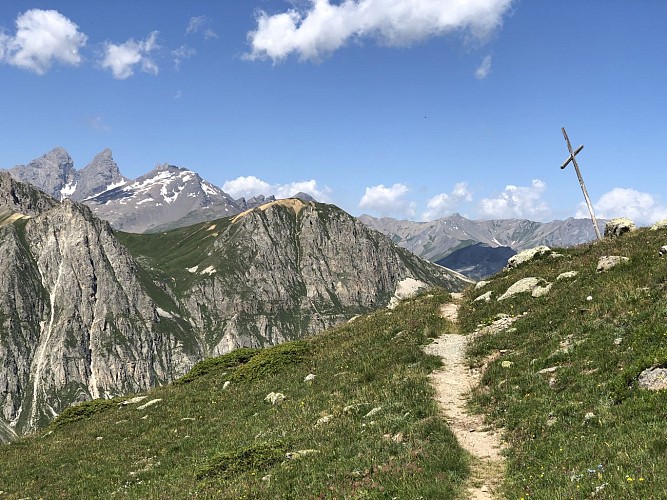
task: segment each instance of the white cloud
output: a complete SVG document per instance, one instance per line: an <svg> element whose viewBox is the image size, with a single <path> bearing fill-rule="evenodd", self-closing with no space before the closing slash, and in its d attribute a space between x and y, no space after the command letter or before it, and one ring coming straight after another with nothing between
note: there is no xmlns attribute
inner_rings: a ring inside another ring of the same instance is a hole
<svg viewBox="0 0 667 500"><path fill-rule="evenodd" d="M416 204L406 199L409 189L407 186L401 183L397 183L389 187L387 187L382 184L370 187L366 187L366 190L359 203L359 207L363 209L382 216L386 216L413 217L416 212Z"/></svg>
<svg viewBox="0 0 667 500"><path fill-rule="evenodd" d="M317 60L343 46L351 40L369 38L389 46L405 46L435 36L462 32L475 39L482 41L502 25L503 15L508 11L513 0L470 0L463 2L459 0L349 0L333 3L329 0L310 0L308 10L293 8L273 16L261 10L257 14L257 29L248 33L251 51L245 56L249 59L269 58L276 62L296 52L302 60Z"/></svg>
<svg viewBox="0 0 667 500"><path fill-rule="evenodd" d="M81 32L76 24L55 10L48 10L32 9L18 16L16 20L16 33L13 37L0 32L0 60L14 66L32 71L40 75L46 73L54 62L75 66L79 65L82 59L79 50L86 45L87 36Z"/></svg>
<svg viewBox="0 0 667 500"><path fill-rule="evenodd" d="M197 16L191 17L188 23L186 30L186 35L193 34L201 32L206 40L207 39L218 38L218 35L210 27L210 20L206 15Z"/></svg>
<svg viewBox="0 0 667 500"><path fill-rule="evenodd" d="M648 225L662 219L667 218L667 207L658 203L651 194L627 188L615 188L601 196L597 203L593 205L596 217L603 219L608 219L618 217L628 217L636 223L640 225ZM576 214L577 218L589 218L590 216L586 204L582 202Z"/></svg>
<svg viewBox="0 0 667 500"><path fill-rule="evenodd" d="M531 186L526 187L511 185L507 185L502 193L495 198L488 198L480 200L479 209L479 214L481 218L490 218L494 219L509 218L525 218L533 220L542 220L550 214L550 210L547 204L540 197L546 189L546 183L538 179L532 181Z"/></svg>
<svg viewBox="0 0 667 500"><path fill-rule="evenodd" d="M462 201L468 202L472 201L472 194L468 188L467 183L463 182L459 182L454 187L451 193L441 193L428 200L427 205L427 209L422 215L422 219L428 221L444 217L451 214Z"/></svg>
<svg viewBox="0 0 667 500"><path fill-rule="evenodd" d="M133 39L130 39L124 43L118 45L107 42L105 45L105 54L101 64L103 68L111 70L114 78L119 79L125 79L133 75L135 66L140 65L142 71L157 75L159 70L158 66L150 56L151 52L158 48L157 40L158 32L153 30L146 39L138 42Z"/></svg>
<svg viewBox="0 0 667 500"><path fill-rule="evenodd" d="M103 118L100 116L96 116L88 119L88 124L92 129L103 132L111 131L111 127L105 123Z"/></svg>
<svg viewBox="0 0 667 500"><path fill-rule="evenodd" d="M490 74L491 70L492 59L491 55L486 55L483 59L480 65L475 72L475 77L478 79L484 79Z"/></svg>
<svg viewBox="0 0 667 500"><path fill-rule="evenodd" d="M247 199L261 194L265 196L273 195L277 198L288 198L300 192L306 193L312 196L319 201L328 201L330 190L327 188L318 188L316 180L298 181L285 184L271 184L254 176L241 176L232 180L226 181L222 187L223 191L235 198L243 197Z"/></svg>
<svg viewBox="0 0 667 500"><path fill-rule="evenodd" d="M179 70L181 62L185 59L189 59L196 55L196 50L186 45L182 45L176 49L172 51L172 55L174 58L174 65L176 70Z"/></svg>
<svg viewBox="0 0 667 500"><path fill-rule="evenodd" d="M223 184L222 189L224 191L235 198L243 197L247 199L260 194L267 195L271 187L270 184L254 176L241 176L235 179L227 181Z"/></svg>

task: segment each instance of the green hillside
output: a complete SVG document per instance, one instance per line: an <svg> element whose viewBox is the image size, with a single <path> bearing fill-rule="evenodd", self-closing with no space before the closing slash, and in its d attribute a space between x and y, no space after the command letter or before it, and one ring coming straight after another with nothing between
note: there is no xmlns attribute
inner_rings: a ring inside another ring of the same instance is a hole
<svg viewBox="0 0 667 500"><path fill-rule="evenodd" d="M440 361L423 353L419 347L452 325L437 315L438 305L450 299L446 292L433 292L388 311L378 312L312 338L263 350L244 349L202 362L179 382L151 391L143 401L122 405L123 399L93 401L66 410L50 427L34 436L3 446L0 456L0 498L183 498L192 496L202 498L454 498L468 470L465 456L439 415L427 377ZM271 392L284 394L284 401L272 404L264 399ZM140 410L141 405L154 400L160 400ZM303 381L308 374L316 375L311 381Z"/></svg>
<svg viewBox="0 0 667 500"><path fill-rule="evenodd" d="M128 398L89 402L65 411L51 426L38 434L3 446L0 455L0 498L265 498L460 498L470 472L468 460L439 414L427 376L440 362L420 349L443 332L475 332L469 348L469 365L484 370L480 385L471 398L470 407L488 415L488 425L504 428L508 468L503 489L503 498L558 498L653 499L667 498L667 392L641 389L637 379L646 368L667 367L667 259L657 252L667 241L667 231L643 229L616 239L558 251L560 257L545 256L500 274L480 289L467 289L456 326L438 316L438 307L452 299L446 292L432 292L403 303L393 311L378 311L311 338L263 350L244 349L204 361L176 383L152 391L137 403ZM548 294L535 298L527 292L501 301L495 300L513 284L525 277L537 277L554 284ZM626 256L629 260L603 273L596 270L599 257L606 255ZM264 399L272 393L282 393L286 398L273 404ZM473 300L488 291L493 292L489 302ZM557 281L558 275L573 271L578 273Z"/></svg>
<svg viewBox="0 0 667 500"><path fill-rule="evenodd" d="M497 275L490 284L477 290L469 289L459 319L462 329L473 332L480 325L490 325L501 313L513 316L526 314L500 333L480 335L470 348L471 366L481 366L485 360L492 360L473 403L496 424L505 427L510 449L505 493L507 498L643 498L667 498L667 391L654 392L638 388L637 379L643 370L653 367L667 367L667 260L657 253L661 246L667 244L667 231L643 229L618 238L558 252L562 257L545 257ZM547 295L537 298L525 293L503 301L494 299L523 277L539 277L555 284ZM605 272L596 271L598 260L603 255L627 256L629 261ZM493 290L492 301L471 302L475 297ZM579 272L575 278L556 280L557 275L570 271Z"/></svg>

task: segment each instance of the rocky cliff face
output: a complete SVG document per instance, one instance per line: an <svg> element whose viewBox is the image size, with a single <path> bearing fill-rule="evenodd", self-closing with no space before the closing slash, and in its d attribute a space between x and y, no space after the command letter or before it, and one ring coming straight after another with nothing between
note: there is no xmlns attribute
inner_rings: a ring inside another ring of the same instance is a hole
<svg viewBox="0 0 667 500"><path fill-rule="evenodd" d="M315 333L358 314L386 305L408 283L413 286L441 285L457 291L468 282L463 276L415 257L335 207L297 200L274 201L240 215L160 234L113 233L108 223L97 219L87 207L70 200L58 201L0 174L0 210L11 215L0 226L0 388L0 441L45 424L72 402L139 391L174 379L187 371L197 360L242 346L264 346Z"/></svg>
<svg viewBox="0 0 667 500"><path fill-rule="evenodd" d="M86 207L67 200L37 215L0 228L0 247L3 257L0 263L0 286L4 293L0 297L0 407L5 436L24 432L48 421L72 402L100 397L107 397L149 388L181 374L202 356L189 328L178 321L160 316L158 307L141 282L141 270L127 251L115 238L108 224L95 218Z"/></svg>
<svg viewBox="0 0 667 500"><path fill-rule="evenodd" d="M271 202L233 217L160 234L144 235L118 234L130 250L152 271L155 279L169 275L173 280L164 282L181 304L184 316L199 332L209 355L217 355L241 346L250 347L268 345L318 332L355 315L385 306L407 280L426 286L440 285L452 290L460 290L469 282L465 277L442 267L428 263L393 245L386 237L369 229L348 214L333 206L291 199Z"/></svg>
<svg viewBox="0 0 667 500"><path fill-rule="evenodd" d="M273 343L317 332L358 314L387 305L403 281L410 279L421 282L425 286L440 285L457 291L466 284L465 279L446 269L427 263L396 247L386 238L369 230L355 219L336 207L292 199L273 202L234 217L214 240L211 259L203 263L211 266L212 279L200 281L183 295L187 311L196 311L198 304L216 304L216 309L208 308L208 317L203 314L193 316L194 323L204 330L207 321L216 324L208 345L212 353L218 354L243 345L253 346ZM232 296L224 291L231 289L239 291Z"/></svg>

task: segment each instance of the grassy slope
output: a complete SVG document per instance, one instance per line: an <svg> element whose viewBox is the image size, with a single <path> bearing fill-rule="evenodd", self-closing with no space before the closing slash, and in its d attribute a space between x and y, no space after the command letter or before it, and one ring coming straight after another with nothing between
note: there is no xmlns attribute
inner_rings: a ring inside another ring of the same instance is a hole
<svg viewBox="0 0 667 500"><path fill-rule="evenodd" d="M2 498L44 497L109 498L115 493L132 498L362 498L454 498L468 472L464 454L440 417L427 376L440 362L419 349L432 337L452 327L436 313L439 305L450 297L443 291L409 301L393 311L381 311L305 341L289 343L262 351L242 350L202 362L180 382L151 391L147 400L161 398L160 402L141 411L135 405L119 406L119 400L89 402L68 410L45 431L2 447L0 454L0 489ZM282 404L272 405L263 400L272 390L286 394ZM318 452L287 460L285 453L312 449ZM317 425L318 418L332 416L330 422ZM303 382L308 373L317 375L312 382Z"/></svg>
<svg viewBox="0 0 667 500"><path fill-rule="evenodd" d="M130 250L156 279L172 284L177 292L188 289L195 280L202 279L202 274L190 272L186 269L198 266L197 270L202 271L212 264L219 268L219 256L214 254L213 244L215 237L231 223L231 219L227 218L210 222L206 222L162 233L146 233L142 234L118 232L114 233L119 241Z"/></svg>
<svg viewBox="0 0 667 500"><path fill-rule="evenodd" d="M499 350L507 350L488 368L474 402L497 423L506 427L511 446L506 498L586 498L598 490L595 498L667 498L667 391L656 393L636 389L637 376L644 368L667 365L667 260L658 256L658 249L667 242L667 231L640 230L632 235L564 251L565 256L558 259L547 258L498 275L491 284L478 291L467 291L469 300L491 289L497 297L521 277L538 276L553 282L561 272L573 270L580 272L575 279L557 282L547 297L535 298L526 295L500 302L493 300L489 303L467 301L460 315L462 326L470 331L481 323L488 323L498 313L512 314L529 313L501 334L479 337L470 350L473 365ZM600 255L623 255L631 258L629 262L604 273L595 272ZM553 374L538 374L539 369L559 367ZM503 368L502 361L511 361L511 366Z"/></svg>

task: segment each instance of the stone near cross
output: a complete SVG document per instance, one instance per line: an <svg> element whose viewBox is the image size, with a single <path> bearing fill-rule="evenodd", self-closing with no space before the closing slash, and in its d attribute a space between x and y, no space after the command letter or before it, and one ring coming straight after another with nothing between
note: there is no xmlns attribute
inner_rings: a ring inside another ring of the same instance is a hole
<svg viewBox="0 0 667 500"><path fill-rule="evenodd" d="M582 145L578 147L576 151L573 151L569 138L564 127L562 127L562 132L566 142L570 154L566 161L561 165L560 169L565 169L570 162L573 164L588 208L598 240L602 240L602 238L597 222L589 196L582 176L576 159L576 155L583 150L584 146Z"/></svg>

